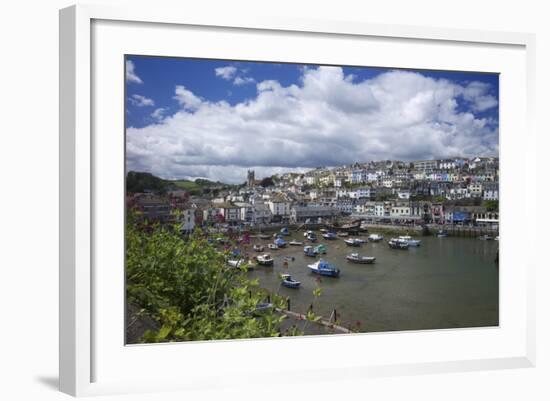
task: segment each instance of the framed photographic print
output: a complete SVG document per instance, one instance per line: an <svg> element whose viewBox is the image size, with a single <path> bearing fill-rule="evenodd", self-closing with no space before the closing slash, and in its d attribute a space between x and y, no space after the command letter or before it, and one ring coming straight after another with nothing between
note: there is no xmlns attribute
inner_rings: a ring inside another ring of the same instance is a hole
<svg viewBox="0 0 550 401"><path fill-rule="evenodd" d="M523 251L533 246L522 233L535 211L527 199L532 183L534 137L529 124L533 104L533 39L532 35L284 19L239 19L87 6L62 9L60 22L61 74L61 153L60 372L61 390L74 395L234 386L242 375L260 382L273 373L287 374L291 382L337 378L531 366L534 362L532 269L537 261Z"/></svg>

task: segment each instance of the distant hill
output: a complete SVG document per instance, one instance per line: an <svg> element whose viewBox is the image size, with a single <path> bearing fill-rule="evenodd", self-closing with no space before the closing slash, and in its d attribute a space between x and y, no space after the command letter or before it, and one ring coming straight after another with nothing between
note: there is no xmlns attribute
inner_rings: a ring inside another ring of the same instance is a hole
<svg viewBox="0 0 550 401"><path fill-rule="evenodd" d="M126 188L128 193L132 193L150 191L162 193L172 190L182 189L189 192L194 195L199 195L205 193L210 193L225 189L239 187L235 185L226 184L219 182L215 182L205 179L188 180L184 179L174 180L167 180L157 177L150 173L130 171L127 175L126 182Z"/></svg>

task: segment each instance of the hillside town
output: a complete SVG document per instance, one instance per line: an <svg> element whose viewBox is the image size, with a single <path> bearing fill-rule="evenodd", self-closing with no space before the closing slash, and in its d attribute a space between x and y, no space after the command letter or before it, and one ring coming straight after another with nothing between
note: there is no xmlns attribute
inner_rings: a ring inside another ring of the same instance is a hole
<svg viewBox="0 0 550 401"><path fill-rule="evenodd" d="M494 157L476 157L471 159L461 158L407 162L397 161L375 161L331 168L318 168L302 173L288 173L258 180L253 170L248 171L245 183L232 189L196 195L175 187L161 194L157 191L145 189L141 193L127 193L127 204L142 211L144 218L153 221L167 221L175 218L175 209L184 231L191 231L197 226L210 226L215 225L260 227L268 225L332 222L343 219L361 219L371 223L402 225L442 224L478 226L484 226L498 229L499 159Z"/></svg>

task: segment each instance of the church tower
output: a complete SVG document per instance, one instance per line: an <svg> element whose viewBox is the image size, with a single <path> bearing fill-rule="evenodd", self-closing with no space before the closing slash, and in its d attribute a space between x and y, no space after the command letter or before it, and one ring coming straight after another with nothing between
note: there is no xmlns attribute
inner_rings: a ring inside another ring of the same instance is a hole
<svg viewBox="0 0 550 401"><path fill-rule="evenodd" d="M253 187L255 183L255 174L254 170L248 170L247 173L247 186L249 187Z"/></svg>

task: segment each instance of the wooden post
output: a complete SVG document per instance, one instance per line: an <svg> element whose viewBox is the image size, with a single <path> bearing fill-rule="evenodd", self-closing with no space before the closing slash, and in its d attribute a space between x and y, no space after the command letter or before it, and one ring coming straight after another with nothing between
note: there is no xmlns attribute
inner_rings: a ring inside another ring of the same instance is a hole
<svg viewBox="0 0 550 401"><path fill-rule="evenodd" d="M290 298L287 298L287 310L290 311L291 309L291 303Z"/></svg>
<svg viewBox="0 0 550 401"><path fill-rule="evenodd" d="M267 297L267 302L270 303L271 303L271 297L269 293Z"/></svg>

